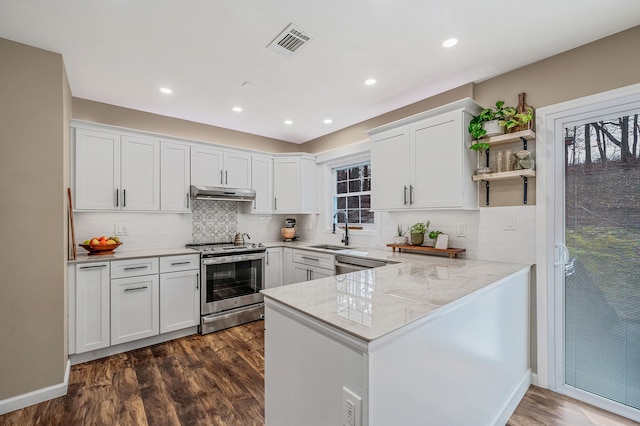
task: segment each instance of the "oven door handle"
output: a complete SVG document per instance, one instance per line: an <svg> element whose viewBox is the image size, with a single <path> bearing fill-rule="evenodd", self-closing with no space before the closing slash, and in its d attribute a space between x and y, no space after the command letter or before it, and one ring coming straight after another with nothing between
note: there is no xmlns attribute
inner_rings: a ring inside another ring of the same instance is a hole
<svg viewBox="0 0 640 426"><path fill-rule="evenodd" d="M225 255L217 257L209 258L202 258L202 265L206 266L208 265L223 264L232 263L251 260L257 260L266 259L266 253L262 252L260 253L256 253L240 255Z"/></svg>

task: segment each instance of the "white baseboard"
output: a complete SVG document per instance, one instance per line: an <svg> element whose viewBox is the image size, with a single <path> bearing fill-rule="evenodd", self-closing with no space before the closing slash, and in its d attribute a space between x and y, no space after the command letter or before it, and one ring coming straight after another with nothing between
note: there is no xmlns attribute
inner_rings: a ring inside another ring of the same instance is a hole
<svg viewBox="0 0 640 426"><path fill-rule="evenodd" d="M531 373L531 385L538 386L538 377L537 373Z"/></svg>
<svg viewBox="0 0 640 426"><path fill-rule="evenodd" d="M24 408L28 406L47 401L67 394L69 379L71 363L67 361L63 382L59 384L53 385L30 392L2 400L0 400L0 415Z"/></svg>
<svg viewBox="0 0 640 426"><path fill-rule="evenodd" d="M515 410L527 391L531 383L532 374L530 369L528 369L514 388L511 393L494 419L495 420L489 424L493 425L505 425Z"/></svg>

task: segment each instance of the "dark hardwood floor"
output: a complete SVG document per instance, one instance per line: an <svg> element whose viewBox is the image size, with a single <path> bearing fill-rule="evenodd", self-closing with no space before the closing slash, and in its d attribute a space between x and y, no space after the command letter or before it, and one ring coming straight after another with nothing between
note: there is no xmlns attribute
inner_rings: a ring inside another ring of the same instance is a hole
<svg viewBox="0 0 640 426"><path fill-rule="evenodd" d="M65 396L0 416L0 425L193 425L264 425L264 321L257 321L204 336L196 335L82 364L72 366L68 392ZM556 426L611 425L636 425L636 423L552 392L532 386L507 425L514 426L552 425Z"/></svg>

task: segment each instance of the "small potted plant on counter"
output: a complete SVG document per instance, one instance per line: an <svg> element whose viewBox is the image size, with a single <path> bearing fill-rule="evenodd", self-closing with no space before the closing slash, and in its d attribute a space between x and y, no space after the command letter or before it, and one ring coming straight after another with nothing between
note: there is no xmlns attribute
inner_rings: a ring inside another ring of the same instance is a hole
<svg viewBox="0 0 640 426"><path fill-rule="evenodd" d="M431 221L424 222L426 223L419 222L410 227L409 231L410 235L411 244L417 246L421 246L424 241L424 235L427 231Z"/></svg>
<svg viewBox="0 0 640 426"><path fill-rule="evenodd" d="M406 232L401 225L397 225L397 230L395 235L393 239L393 244L406 244L406 238L405 236Z"/></svg>

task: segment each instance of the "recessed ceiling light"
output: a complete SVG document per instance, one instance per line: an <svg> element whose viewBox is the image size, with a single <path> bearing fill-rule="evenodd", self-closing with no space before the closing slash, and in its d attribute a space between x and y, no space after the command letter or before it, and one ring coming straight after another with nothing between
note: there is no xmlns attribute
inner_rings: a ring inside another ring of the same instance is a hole
<svg viewBox="0 0 640 426"><path fill-rule="evenodd" d="M293 123L293 121L291 120L286 120L285 119L284 124L288 125L292 125Z"/></svg>
<svg viewBox="0 0 640 426"><path fill-rule="evenodd" d="M163 87L159 89L160 91L161 92L165 94L171 94L172 92L171 88Z"/></svg>
<svg viewBox="0 0 640 426"><path fill-rule="evenodd" d="M326 124L330 124L332 123L332 119L325 119L323 122Z"/></svg>
<svg viewBox="0 0 640 426"><path fill-rule="evenodd" d="M442 42L442 46L446 48L452 47L456 45L458 42L458 40L454 38L450 38Z"/></svg>
<svg viewBox="0 0 640 426"><path fill-rule="evenodd" d="M236 106L237 107L233 107L232 110L236 112L241 112L244 110L240 107Z"/></svg>
<svg viewBox="0 0 640 426"><path fill-rule="evenodd" d="M372 78L365 80L365 85L372 85L376 84L376 80Z"/></svg>

